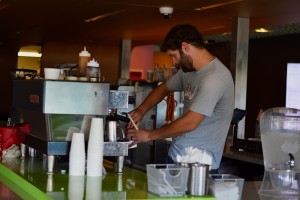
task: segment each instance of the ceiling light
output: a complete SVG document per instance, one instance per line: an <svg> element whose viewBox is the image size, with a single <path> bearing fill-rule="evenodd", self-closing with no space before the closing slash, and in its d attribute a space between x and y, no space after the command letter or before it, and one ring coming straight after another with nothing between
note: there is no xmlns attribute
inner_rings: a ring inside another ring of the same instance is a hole
<svg viewBox="0 0 300 200"><path fill-rule="evenodd" d="M263 28L262 28L255 29L255 32L262 33L266 33L270 32L270 30Z"/></svg>
<svg viewBox="0 0 300 200"><path fill-rule="evenodd" d="M126 11L126 9L122 9L124 10L119 10L114 12L108 13L94 17L84 20L84 22L93 22L98 20L101 19L111 16L121 13Z"/></svg>
<svg viewBox="0 0 300 200"><path fill-rule="evenodd" d="M198 11L214 8L224 6L226 5L235 3L243 1L244 0L232 0L232 1L220 3L212 4L213 5L204 6L197 8L193 9Z"/></svg>
<svg viewBox="0 0 300 200"><path fill-rule="evenodd" d="M18 52L18 56L27 57L40 57L43 55L41 53L35 52Z"/></svg>

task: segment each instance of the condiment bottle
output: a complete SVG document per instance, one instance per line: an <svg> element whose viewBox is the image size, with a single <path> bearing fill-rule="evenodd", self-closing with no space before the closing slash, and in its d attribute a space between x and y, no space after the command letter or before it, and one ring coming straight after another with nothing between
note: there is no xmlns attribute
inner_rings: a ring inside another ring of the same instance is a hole
<svg viewBox="0 0 300 200"><path fill-rule="evenodd" d="M87 66L87 74L90 81L95 82L99 82L100 78L100 70L99 63L93 59L91 60L87 63L88 68Z"/></svg>
<svg viewBox="0 0 300 200"><path fill-rule="evenodd" d="M91 55L86 49L86 47L84 47L84 50L79 53L79 57L78 72L78 77L86 77L87 68L87 64L90 60Z"/></svg>

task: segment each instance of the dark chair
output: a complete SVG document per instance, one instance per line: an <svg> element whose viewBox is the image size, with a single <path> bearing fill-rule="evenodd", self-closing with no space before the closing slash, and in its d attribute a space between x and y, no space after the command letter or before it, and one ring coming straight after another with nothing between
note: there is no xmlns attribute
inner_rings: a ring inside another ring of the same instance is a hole
<svg viewBox="0 0 300 200"><path fill-rule="evenodd" d="M233 132L233 140L232 147L235 148L236 146L237 137L238 127L238 123L245 117L246 113L246 111L241 109L235 108L234 111L231 123L232 128Z"/></svg>

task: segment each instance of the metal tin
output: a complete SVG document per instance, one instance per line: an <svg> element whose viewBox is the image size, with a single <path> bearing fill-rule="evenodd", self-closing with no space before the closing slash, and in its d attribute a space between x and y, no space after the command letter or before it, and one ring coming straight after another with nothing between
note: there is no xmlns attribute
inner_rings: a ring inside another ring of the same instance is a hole
<svg viewBox="0 0 300 200"><path fill-rule="evenodd" d="M108 140L111 142L116 142L117 140L117 121L109 121L107 122L108 124L108 131L107 129Z"/></svg>
<svg viewBox="0 0 300 200"><path fill-rule="evenodd" d="M209 176L209 165L197 163L191 163L190 165L189 163L190 169L188 184L188 194L198 196L203 196L208 194L208 186L207 184Z"/></svg>

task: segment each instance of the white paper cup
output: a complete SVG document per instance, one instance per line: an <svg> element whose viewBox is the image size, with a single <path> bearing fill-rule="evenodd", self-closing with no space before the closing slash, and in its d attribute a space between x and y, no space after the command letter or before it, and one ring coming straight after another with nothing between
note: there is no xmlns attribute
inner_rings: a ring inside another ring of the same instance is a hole
<svg viewBox="0 0 300 200"><path fill-rule="evenodd" d="M89 177L88 175L86 185L86 200L92 200L101 199L102 187L102 177Z"/></svg>
<svg viewBox="0 0 300 200"><path fill-rule="evenodd" d="M87 176L102 176L103 156L103 136L104 132L103 125L103 119L101 118L92 118L90 133L88 144L87 161Z"/></svg>
<svg viewBox="0 0 300 200"><path fill-rule="evenodd" d="M93 142L103 141L104 133L104 131L103 118L92 118L90 130L89 140L89 144L90 142L94 143Z"/></svg>
<svg viewBox="0 0 300 200"><path fill-rule="evenodd" d="M59 79L60 71L60 69L52 68L44 68L44 71L45 79L50 79L55 80Z"/></svg>
<svg viewBox="0 0 300 200"><path fill-rule="evenodd" d="M82 133L73 133L72 135L72 139L69 156L69 175L80 176L86 175L85 174L85 147L84 134Z"/></svg>
<svg viewBox="0 0 300 200"><path fill-rule="evenodd" d="M80 200L84 199L84 195L85 181L85 176L69 176L68 187L68 199L76 200Z"/></svg>
<svg viewBox="0 0 300 200"><path fill-rule="evenodd" d="M91 149L89 150L88 148L87 157L87 176L93 176L95 177L102 176L103 158L103 146L101 145L96 145L95 143L96 148ZM95 146L92 144L90 144L90 146Z"/></svg>

